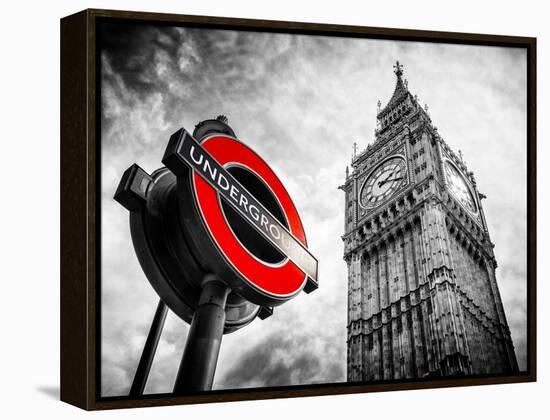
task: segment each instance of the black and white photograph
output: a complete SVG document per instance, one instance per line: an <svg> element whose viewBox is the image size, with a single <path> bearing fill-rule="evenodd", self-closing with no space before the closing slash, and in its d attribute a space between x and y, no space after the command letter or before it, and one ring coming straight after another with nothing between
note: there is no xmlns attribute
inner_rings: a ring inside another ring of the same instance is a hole
<svg viewBox="0 0 550 420"><path fill-rule="evenodd" d="M98 381L98 398L179 395L230 390L276 389L309 385L398 383L444 379L519 376L528 372L528 138L527 49L501 46L211 28L181 24L101 19L97 27L98 117L100 185L100 239Z"/></svg>

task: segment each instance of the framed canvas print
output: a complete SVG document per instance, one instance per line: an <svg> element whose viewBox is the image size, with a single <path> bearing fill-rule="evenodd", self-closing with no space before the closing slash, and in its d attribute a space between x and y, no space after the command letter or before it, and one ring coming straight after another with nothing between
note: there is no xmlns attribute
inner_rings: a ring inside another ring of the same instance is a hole
<svg viewBox="0 0 550 420"><path fill-rule="evenodd" d="M535 381L536 377L535 154L536 100L535 96L536 40L532 38L98 10L87 10L61 19L61 400L86 409L99 409Z"/></svg>

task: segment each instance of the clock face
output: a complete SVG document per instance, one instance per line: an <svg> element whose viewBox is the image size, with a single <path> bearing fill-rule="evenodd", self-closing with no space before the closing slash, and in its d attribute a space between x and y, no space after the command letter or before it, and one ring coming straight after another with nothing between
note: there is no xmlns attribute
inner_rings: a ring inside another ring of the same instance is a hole
<svg viewBox="0 0 550 420"><path fill-rule="evenodd" d="M476 213L477 209L473 196L469 187L464 178L457 168L449 161L445 161L444 168L445 166L445 173L448 184L450 190L453 194L461 203L464 206L471 212Z"/></svg>
<svg viewBox="0 0 550 420"><path fill-rule="evenodd" d="M360 204L366 208L373 208L380 205L394 195L407 181L407 170L405 160L399 156L395 156L385 161L370 173L363 185L360 194Z"/></svg>

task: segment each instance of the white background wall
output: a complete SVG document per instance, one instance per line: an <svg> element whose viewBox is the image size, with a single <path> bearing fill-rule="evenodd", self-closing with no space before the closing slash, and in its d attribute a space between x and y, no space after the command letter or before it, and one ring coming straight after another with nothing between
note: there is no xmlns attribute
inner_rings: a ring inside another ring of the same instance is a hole
<svg viewBox="0 0 550 420"><path fill-rule="evenodd" d="M0 279L2 286L0 297L0 397L2 418L75 418L85 415L82 411L58 401L59 365L59 33L59 18L88 7L328 23L532 36L538 37L538 190L539 238L538 279L539 383L277 400L116 411L88 414L105 418L202 418L221 417L245 419L251 418L330 418L348 416L355 418L449 418L515 418L541 413L549 394L548 334L543 331L550 312L543 299L548 296L546 255L549 225L543 215L548 214L547 181L549 170L543 165L549 151L543 140L548 131L548 121L542 117L549 114L547 74L550 74L548 13L543 8L544 1L485 2L464 0L452 2L420 1L378 1L371 4L343 0L327 3L286 0L259 2L239 0L140 1L120 0L34 2L21 0L3 3L0 43L1 64L0 69L1 138L0 165L3 182L0 210Z"/></svg>

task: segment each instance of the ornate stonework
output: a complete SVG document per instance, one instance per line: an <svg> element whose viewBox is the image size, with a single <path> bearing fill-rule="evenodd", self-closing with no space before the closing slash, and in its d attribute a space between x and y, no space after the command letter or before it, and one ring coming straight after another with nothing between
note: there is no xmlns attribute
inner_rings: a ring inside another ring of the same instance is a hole
<svg viewBox="0 0 550 420"><path fill-rule="evenodd" d="M348 266L348 381L370 381L457 375L513 373L518 370L514 349L495 277L496 261L474 176L464 164L461 154L455 154L440 136L427 111L409 91L407 82L402 79L403 68L398 61L394 67L397 80L392 98L384 108L378 107L375 141L362 152L353 156L351 173L347 172L345 183L341 188L345 193L345 211L344 258ZM406 166L387 164L395 157L404 158ZM369 204L361 203L361 192Z"/></svg>

